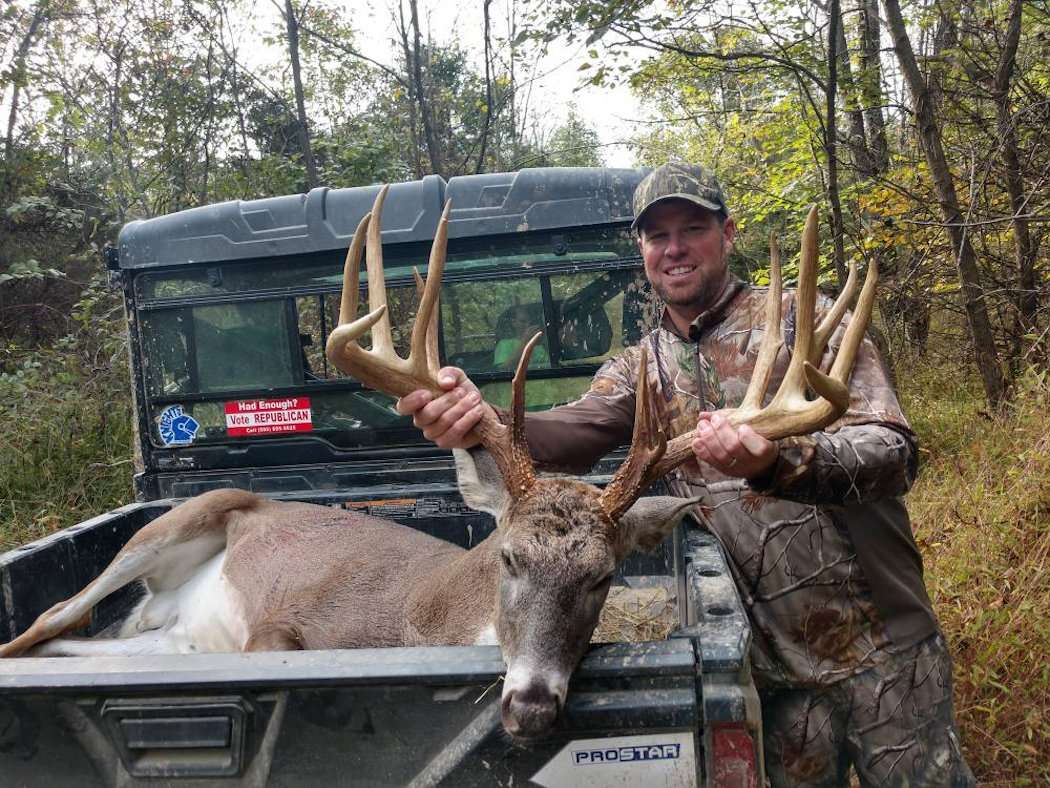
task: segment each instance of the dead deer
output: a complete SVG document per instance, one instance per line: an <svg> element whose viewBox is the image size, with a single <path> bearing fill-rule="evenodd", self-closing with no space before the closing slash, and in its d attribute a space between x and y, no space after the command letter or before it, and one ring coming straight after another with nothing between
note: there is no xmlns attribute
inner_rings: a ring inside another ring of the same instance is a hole
<svg viewBox="0 0 1050 788"><path fill-rule="evenodd" d="M280 503L235 489L210 492L179 505L142 529L126 544L100 576L74 596L41 614L26 632L0 648L0 657L111 655L432 645L500 644L507 666L502 695L502 722L511 735L528 738L546 732L564 704L569 677L585 651L619 563L635 548L653 549L682 517L694 501L668 497L638 497L646 487L691 456L691 433L668 440L663 430L662 399L646 376L646 352L642 351L633 440L628 457L604 490L578 480L537 476L524 437L524 376L538 333L523 351L514 379L509 424L490 409L475 429L483 449L455 452L459 486L467 504L496 518L497 530L469 551L400 525L357 513L302 503ZM821 429L847 409L847 378L871 313L876 275L873 265L829 375L813 367L856 288L851 283L820 327L814 328L817 235L814 209L804 231L794 355L782 385L769 404L761 408L773 360L781 344L779 256L773 243L766 335L745 401L730 419L772 439ZM327 342L329 360L365 385L398 397L420 388L438 389L436 308L447 243L447 204L435 237L427 274L407 360L395 354L387 312L380 232L384 188L354 234L345 265L340 321ZM148 592L111 640L59 637L87 623L97 602L132 581L142 581ZM357 320L361 247L366 249L370 314ZM356 339L371 330L372 350L360 348ZM806 383L819 395L806 398Z"/></svg>

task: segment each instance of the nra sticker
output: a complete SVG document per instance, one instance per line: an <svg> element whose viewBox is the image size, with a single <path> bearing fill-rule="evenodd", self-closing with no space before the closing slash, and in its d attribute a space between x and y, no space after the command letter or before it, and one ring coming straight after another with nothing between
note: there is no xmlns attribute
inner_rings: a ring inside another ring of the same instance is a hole
<svg viewBox="0 0 1050 788"><path fill-rule="evenodd" d="M193 441L201 425L193 417L185 413L182 405L170 405L162 411L158 419L158 432L163 445L169 446L190 445Z"/></svg>
<svg viewBox="0 0 1050 788"><path fill-rule="evenodd" d="M639 788L694 788L697 784L697 766L692 733L681 732L578 740L571 741L538 772L532 777L532 781L545 788L598 788L610 785Z"/></svg>
<svg viewBox="0 0 1050 788"><path fill-rule="evenodd" d="M285 398L227 402L224 404L227 434L232 437L279 434L280 433L308 432L313 430L311 406L309 397L287 397Z"/></svg>

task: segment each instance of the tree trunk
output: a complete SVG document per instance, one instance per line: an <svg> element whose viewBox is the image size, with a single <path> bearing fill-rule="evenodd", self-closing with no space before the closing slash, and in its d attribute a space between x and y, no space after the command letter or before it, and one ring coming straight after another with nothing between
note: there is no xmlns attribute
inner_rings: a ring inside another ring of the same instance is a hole
<svg viewBox="0 0 1050 788"><path fill-rule="evenodd" d="M957 272L978 368L981 375L988 403L996 410L1007 397L1006 385L996 348L994 336L981 283L975 254L962 221L962 213L943 148L940 130L935 119L930 95L915 57L900 9L898 0L883 0L888 25L896 54L913 100L915 118L918 126L920 142L928 164L943 218L946 223L956 261Z"/></svg>
<svg viewBox="0 0 1050 788"><path fill-rule="evenodd" d="M1011 110L1010 95L1010 81L1014 70L1021 29L1022 13L1022 0L1012 0L1003 49L993 83L1006 186L1013 215L1014 249L1017 269L1016 310L1009 362L1015 373L1019 370L1025 335L1033 330L1038 309L1038 299L1034 249L1030 238L1028 221L1020 217L1026 210L1024 183L1018 150L1016 130Z"/></svg>
<svg viewBox="0 0 1050 788"><path fill-rule="evenodd" d="M409 77L415 93L432 172L439 175L444 175L443 152L436 134L429 100L424 83L421 63L423 52L419 22L417 0L409 0L413 38L413 55L411 60Z"/></svg>
<svg viewBox="0 0 1050 788"><path fill-rule="evenodd" d="M839 0L830 0L829 7L828 52L828 74L826 102L825 148L828 172L827 177L828 197L831 209L832 228L834 248L834 262L839 289L843 288L847 278L843 234L843 224L838 185L837 135L836 126L836 101L839 30L841 24Z"/></svg>
<svg viewBox="0 0 1050 788"><path fill-rule="evenodd" d="M490 23L490 12L491 0L484 0L483 5L484 35L484 59L486 98L485 118L481 133L477 163L474 171L477 175L483 171L492 116L493 102L493 97L491 73L491 46Z"/></svg>
<svg viewBox="0 0 1050 788"><path fill-rule="evenodd" d="M412 77L413 67L412 68L413 54L408 38L408 27L404 18L403 3L399 7L398 32L400 36L405 66L405 85L408 96L409 122L409 132L411 137L413 170L417 179L421 179L425 174L422 163L422 145L419 133L418 107L415 95L414 81Z"/></svg>
<svg viewBox="0 0 1050 788"><path fill-rule="evenodd" d="M849 124L848 141L855 169L864 177L871 177L873 168L865 126L864 116L856 82L853 76L845 30L845 24L840 12L837 28L837 46L839 82L842 89L843 100Z"/></svg>
<svg viewBox="0 0 1050 788"><path fill-rule="evenodd" d="M37 5L27 30L15 52L10 71L10 79L12 86L12 94L5 138L4 152L5 176L0 194L6 194L13 181L15 169L13 161L15 132L20 102L21 89L26 77L26 61L35 36L46 18L47 6L46 0Z"/></svg>
<svg viewBox="0 0 1050 788"><path fill-rule="evenodd" d="M119 47L115 47L111 58L113 62L113 73L109 81L110 85L105 152L106 159L110 169L109 177L114 180L118 180L117 164L115 146L120 114L120 90L122 81L123 51L123 42ZM130 202L123 188L116 188L115 193L116 211L118 223L124 224L130 206Z"/></svg>
<svg viewBox="0 0 1050 788"><path fill-rule="evenodd" d="M880 53L880 30L878 18L878 0L860 0L860 59L861 71L858 77L868 139L873 175L881 174L889 170L889 150L882 107L883 101Z"/></svg>
<svg viewBox="0 0 1050 788"><path fill-rule="evenodd" d="M943 57L945 52L952 50L959 44L959 26L956 20L952 15L953 9L948 7L937 4L934 9L938 13L937 22L933 32L932 49L933 60L938 61ZM931 101L932 110L935 115L939 113L943 102L944 86L942 80L941 70L933 69L927 76L927 83Z"/></svg>
<svg viewBox="0 0 1050 788"><path fill-rule="evenodd" d="M284 7L289 53L292 71L297 113L298 135L306 169L307 185L308 190L319 185L319 177L311 143L305 105L305 95L302 82L299 52L299 24L291 0L285 0Z"/></svg>

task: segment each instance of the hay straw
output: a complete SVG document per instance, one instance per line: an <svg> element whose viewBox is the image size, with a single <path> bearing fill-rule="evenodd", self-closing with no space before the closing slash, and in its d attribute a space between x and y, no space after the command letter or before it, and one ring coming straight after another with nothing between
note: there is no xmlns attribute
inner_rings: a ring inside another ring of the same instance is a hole
<svg viewBox="0 0 1050 788"><path fill-rule="evenodd" d="M618 586L611 589L596 628L591 638L592 642L640 642L666 639L677 623L675 599L666 588L658 587L635 589Z"/></svg>

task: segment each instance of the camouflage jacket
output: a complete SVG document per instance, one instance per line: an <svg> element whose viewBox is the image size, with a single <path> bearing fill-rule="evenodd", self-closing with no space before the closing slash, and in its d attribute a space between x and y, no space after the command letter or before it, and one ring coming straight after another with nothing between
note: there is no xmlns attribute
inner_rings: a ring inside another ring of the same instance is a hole
<svg viewBox="0 0 1050 788"><path fill-rule="evenodd" d="M923 582L921 562L901 498L916 474L916 443L875 345L868 336L859 350L851 382L851 408L825 431L780 441L780 457L767 478L747 480L727 477L693 460L676 470L670 482L677 495L702 497L698 516L722 542L753 625L753 668L760 685L810 686L831 684L881 662L892 649L907 647L937 630ZM744 396L762 338L764 290L735 283L725 291L717 304L690 325L690 339L677 335L669 319L641 341L649 344L649 375L665 397L669 436L692 431L701 411L737 406ZM531 452L542 466L580 471L608 450L630 440L640 351L636 345L603 365L588 391L579 401L527 419L527 435ZM784 293L785 345L777 359L766 399L770 399L786 370L794 331L794 292ZM844 329L832 336L822 367L828 368Z"/></svg>

